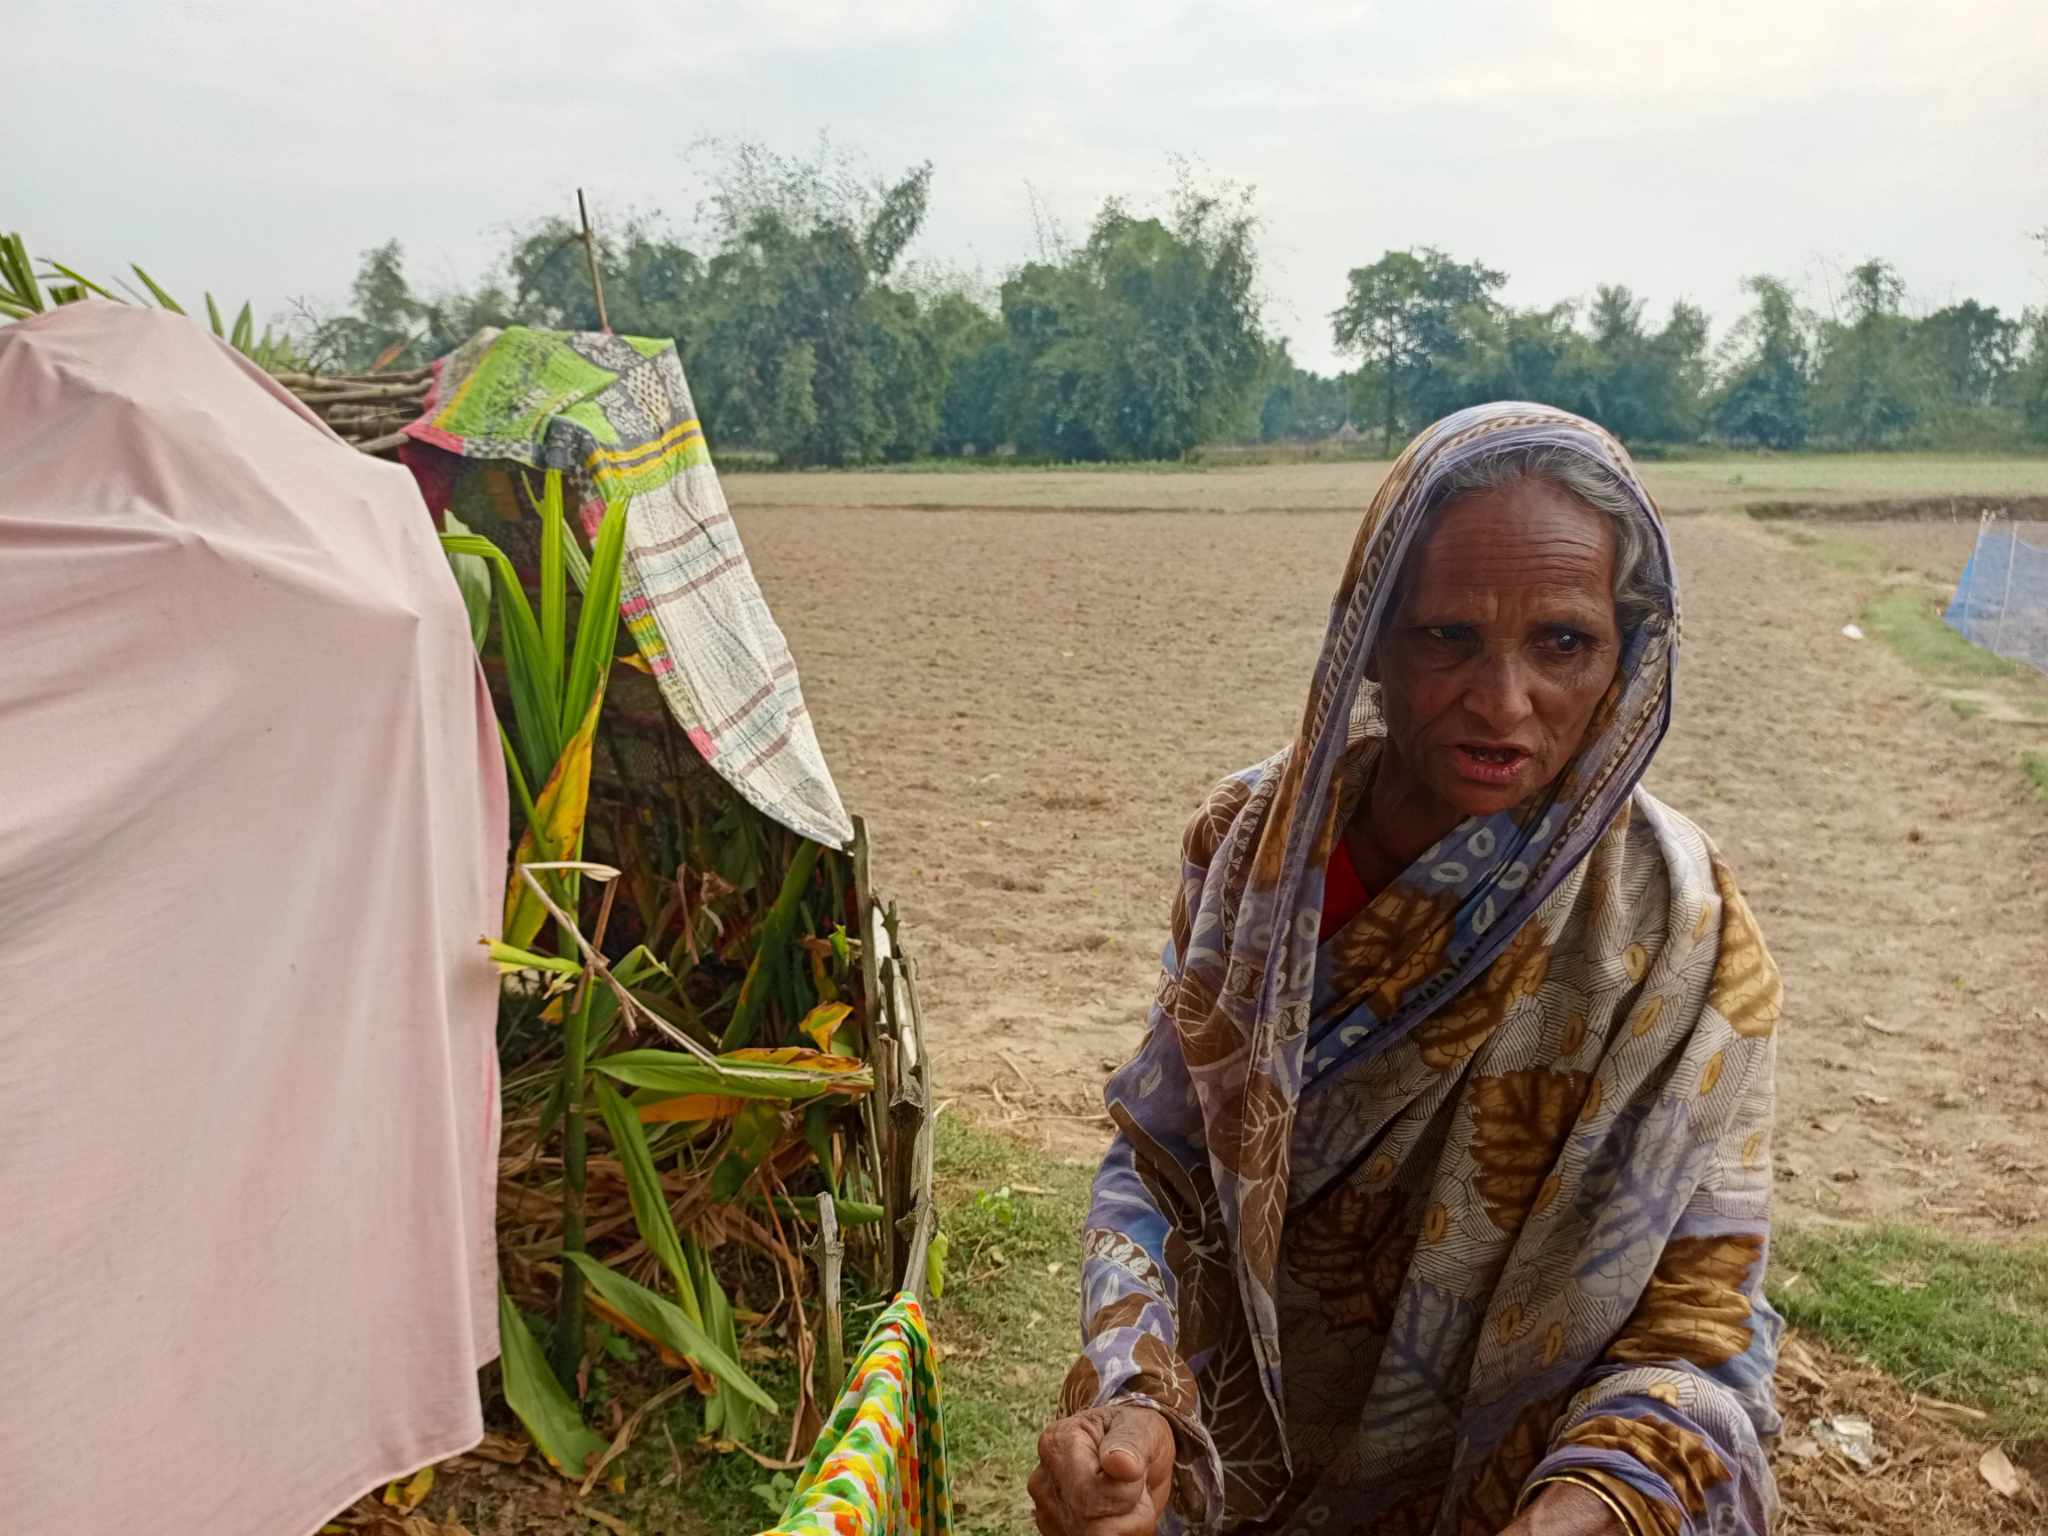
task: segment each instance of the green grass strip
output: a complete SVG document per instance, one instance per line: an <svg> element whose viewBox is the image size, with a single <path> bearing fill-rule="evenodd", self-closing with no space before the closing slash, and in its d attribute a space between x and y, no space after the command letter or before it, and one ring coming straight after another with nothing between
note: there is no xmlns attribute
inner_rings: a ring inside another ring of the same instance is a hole
<svg viewBox="0 0 2048 1536"><path fill-rule="evenodd" d="M1780 1234L1770 1297L1790 1322L1864 1358L1917 1392L1989 1409L2008 1433L2026 1436L2048 1435L2048 1244L2008 1245L1941 1236L1909 1226Z"/></svg>

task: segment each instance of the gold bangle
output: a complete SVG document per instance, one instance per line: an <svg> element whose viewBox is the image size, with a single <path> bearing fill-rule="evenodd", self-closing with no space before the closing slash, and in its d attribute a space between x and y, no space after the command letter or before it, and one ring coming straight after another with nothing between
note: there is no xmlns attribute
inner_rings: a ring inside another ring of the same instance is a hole
<svg viewBox="0 0 2048 1536"><path fill-rule="evenodd" d="M1635 1524L1617 1500L1607 1491L1589 1478L1566 1472L1551 1475L1534 1484L1525 1493L1520 1505L1525 1509L1538 1489L1554 1483L1574 1486L1592 1494L1600 1500L1614 1517L1625 1536L1642 1536Z"/></svg>

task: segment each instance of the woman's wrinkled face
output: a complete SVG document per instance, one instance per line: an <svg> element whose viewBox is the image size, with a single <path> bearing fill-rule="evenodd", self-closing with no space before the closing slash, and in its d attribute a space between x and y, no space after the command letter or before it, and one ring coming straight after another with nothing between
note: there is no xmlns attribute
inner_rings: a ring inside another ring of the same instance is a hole
<svg viewBox="0 0 2048 1536"><path fill-rule="evenodd" d="M1509 810L1542 790L1567 767L1617 669L1621 641L1613 596L1617 538L1608 518L1545 481L1527 479L1454 502L1438 511L1409 567L1406 595L1379 647L1376 666L1388 736L1380 784L1411 812L1443 820L1446 829L1464 818Z"/></svg>

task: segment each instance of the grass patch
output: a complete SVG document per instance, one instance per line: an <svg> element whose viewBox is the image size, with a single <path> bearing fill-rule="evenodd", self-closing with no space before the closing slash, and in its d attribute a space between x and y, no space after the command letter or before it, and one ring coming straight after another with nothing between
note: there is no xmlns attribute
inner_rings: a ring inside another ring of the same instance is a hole
<svg viewBox="0 0 2048 1536"><path fill-rule="evenodd" d="M934 1329L943 1349L942 1373L957 1529L965 1536L1031 1529L1025 1480L1036 1461L1036 1438L1052 1417L1061 1381L1079 1349L1078 1280L1079 1233L1086 1211L1093 1170L1054 1162L1006 1137L969 1126L949 1114L939 1121L937 1173L949 1244L945 1294L935 1308Z"/></svg>
<svg viewBox="0 0 2048 1536"><path fill-rule="evenodd" d="M948 1247L944 1293L931 1307L932 1332L939 1343L952 1490L959 1536L1004 1536L1032 1528L1025 1481L1036 1460L1036 1439L1054 1412L1061 1380L1078 1351L1078 1254L1093 1169L1065 1164L946 1114L938 1124L937 1175ZM625 1479L623 1492L601 1486L587 1502L643 1536L750 1536L773 1525L793 1488L793 1474L765 1470L743 1453L720 1453L704 1441L702 1401L687 1391L647 1421L615 1469ZM520 1484L444 1476L425 1509L436 1519L462 1521L475 1530L564 1533L594 1530L567 1489L545 1476ZM636 1348L622 1348L596 1369L589 1414L603 1432L672 1377ZM785 1341L768 1337L744 1357L751 1374L787 1409L796 1397ZM856 1350L883 1303L849 1290L844 1317L848 1355ZM755 1450L779 1456L786 1417L754 1436Z"/></svg>
<svg viewBox="0 0 2048 1536"><path fill-rule="evenodd" d="M1024 1482L1036 1461L1036 1438L1052 1416L1062 1378L1078 1351L1078 1254L1093 1169L1059 1163L1005 1136L978 1129L947 1113L938 1122L936 1179L948 1244L943 1295L931 1308L932 1333L939 1343L956 1530L963 1536L1005 1536L1032 1526ZM649 1520L662 1505L687 1512L643 1527L652 1536L744 1536L772 1525L789 1487L745 1457L698 1452L702 1406L688 1393L668 1414L670 1433L685 1465L680 1485L659 1486L671 1464L667 1438L651 1423L629 1453L628 1494L607 1502L636 1520ZM849 1357L857 1347L880 1303L849 1296L845 1327ZM785 1405L793 1399L792 1381L749 1358L748 1367Z"/></svg>
<svg viewBox="0 0 2048 1536"><path fill-rule="evenodd" d="M628 1519L643 1536L750 1536L775 1524L793 1488L793 1474L776 1475L738 1452L718 1453L704 1443L703 1400L687 1391L643 1427L619 1465L625 1479L625 1492L601 1494L596 1503ZM748 1357L747 1370L786 1410L752 1438L755 1448L779 1456L797 1386L788 1360ZM848 1310L849 1333L865 1327L868 1314Z"/></svg>
<svg viewBox="0 0 2048 1536"><path fill-rule="evenodd" d="M1946 624L1937 605L1923 594L1907 589L1896 589L1873 596L1863 611L1863 628L1886 643L1909 664L1940 681L1958 683L2015 676L2019 667L1971 643Z"/></svg>
<svg viewBox="0 0 2048 1536"><path fill-rule="evenodd" d="M1867 544L1834 534L1801 527L1784 529L1783 535L1789 542L1835 569L1858 573L1868 573L1876 570L1879 563L1877 551Z"/></svg>
<svg viewBox="0 0 2048 1536"><path fill-rule="evenodd" d="M2003 1432L2025 1438L2048 1436L2048 1257L2048 1245L2006 1246L1940 1237L1919 1229L1889 1226L1871 1229L1780 1234L1771 1298L1788 1321L1866 1358L1913 1390L1989 1409Z"/></svg>
<svg viewBox="0 0 2048 1536"><path fill-rule="evenodd" d="M2020 760L2022 771L2039 794L2044 798L2048 798L2048 753L2028 751L2022 753Z"/></svg>

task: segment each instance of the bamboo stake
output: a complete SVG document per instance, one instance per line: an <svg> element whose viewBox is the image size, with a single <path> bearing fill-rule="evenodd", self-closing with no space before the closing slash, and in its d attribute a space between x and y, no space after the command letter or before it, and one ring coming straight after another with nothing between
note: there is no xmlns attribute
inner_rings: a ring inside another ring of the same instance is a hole
<svg viewBox="0 0 2048 1536"><path fill-rule="evenodd" d="M582 231L581 238L584 246L597 306L600 329L606 334L612 334L607 315L601 275L593 229L588 213L583 190L579 187L577 195Z"/></svg>
<svg viewBox="0 0 2048 1536"><path fill-rule="evenodd" d="M928 1255L939 1224L935 1188L935 1143L937 1112L931 1088L929 1060L924 1050L922 1012L916 986L916 966L906 959L900 959L908 1017L908 1051L915 1054L910 1073L919 1120L914 1134L909 1194L913 1217L900 1287L914 1292L922 1305L930 1305Z"/></svg>
<svg viewBox="0 0 2048 1536"><path fill-rule="evenodd" d="M845 1379L843 1323L841 1307L841 1275L844 1251L833 1200L828 1192L820 1192L816 1198L819 1231L813 1248L819 1264L823 1311L825 1390L814 1390L814 1400L827 1408L836 1403Z"/></svg>
<svg viewBox="0 0 2048 1536"><path fill-rule="evenodd" d="M887 1110L893 1093L895 1058L892 1038L887 1034L878 958L881 929L871 887L870 846L864 818L855 815L851 855L854 869L856 924L859 930L860 1010L864 1054L876 1076L875 1090L861 1100L860 1113L877 1200L884 1208L884 1222L878 1237L881 1264L886 1271L894 1264L896 1221L903 1213L892 1207L893 1183L889 1176L893 1146Z"/></svg>

